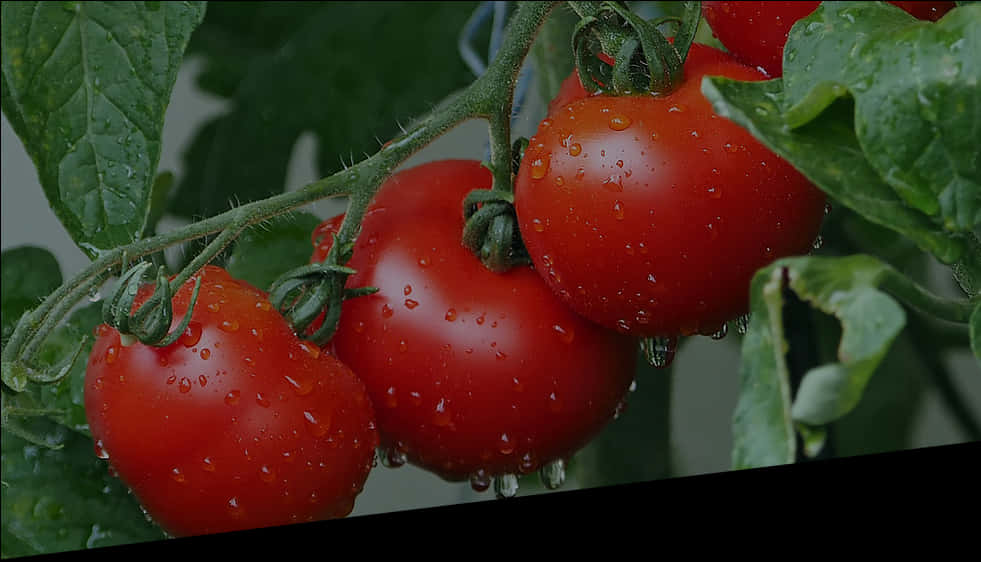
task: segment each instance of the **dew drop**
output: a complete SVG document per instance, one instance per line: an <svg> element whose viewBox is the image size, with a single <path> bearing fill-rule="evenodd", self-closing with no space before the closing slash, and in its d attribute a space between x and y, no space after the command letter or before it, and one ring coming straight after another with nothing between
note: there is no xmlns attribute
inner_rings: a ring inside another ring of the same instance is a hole
<svg viewBox="0 0 981 562"><path fill-rule="evenodd" d="M202 326L199 322L191 321L180 337L180 340L183 345L188 348L192 347L199 342L202 334Z"/></svg>
<svg viewBox="0 0 981 562"><path fill-rule="evenodd" d="M715 199L719 199L722 195L721 188L717 186L711 186L707 188L707 192L710 198Z"/></svg>
<svg viewBox="0 0 981 562"><path fill-rule="evenodd" d="M239 322L232 320L223 320L219 326L220 330L227 332L232 333L236 332L239 328Z"/></svg>
<svg viewBox="0 0 981 562"><path fill-rule="evenodd" d="M167 378L166 383L169 384L173 384L175 383L177 379L176 375L171 375Z"/></svg>
<svg viewBox="0 0 981 562"><path fill-rule="evenodd" d="M711 338L715 340L720 340L726 337L728 329L727 328L727 323L723 323L717 331L711 334Z"/></svg>
<svg viewBox="0 0 981 562"><path fill-rule="evenodd" d="M683 104L674 104L670 106L668 111L674 113L680 113L685 112L687 108L688 107Z"/></svg>
<svg viewBox="0 0 981 562"><path fill-rule="evenodd" d="M403 289L403 293L406 297L412 293L412 289L411 285L405 285Z"/></svg>
<svg viewBox="0 0 981 562"><path fill-rule="evenodd" d="M745 335L747 333L750 320L750 315L748 314L737 316L736 321L737 333L741 335Z"/></svg>
<svg viewBox="0 0 981 562"><path fill-rule="evenodd" d="M445 320L452 322L455 321L457 317L457 313L455 309L453 308L449 308L444 316Z"/></svg>
<svg viewBox="0 0 981 562"><path fill-rule="evenodd" d="M202 348L199 354L202 360L207 360L209 359L211 355L211 351L207 348Z"/></svg>
<svg viewBox="0 0 981 562"><path fill-rule="evenodd" d="M275 471L271 469L266 465L262 465L259 469L260 478L263 482L267 483L271 483L275 481L276 476Z"/></svg>
<svg viewBox="0 0 981 562"><path fill-rule="evenodd" d="M202 469L208 472L214 472L216 469L215 465L213 461L210 457L205 457L202 461Z"/></svg>
<svg viewBox="0 0 981 562"><path fill-rule="evenodd" d="M386 304L382 306L381 312L382 316L386 318L390 318L393 314L394 311L393 311L392 307L387 304Z"/></svg>
<svg viewBox="0 0 981 562"><path fill-rule="evenodd" d="M383 465L389 468L398 468L406 464L407 460L407 456L405 452L394 446L387 449L383 454L381 458Z"/></svg>
<svg viewBox="0 0 981 562"><path fill-rule="evenodd" d="M180 393L188 393L191 389L191 384L190 380L186 377L182 377L179 382L179 389Z"/></svg>
<svg viewBox="0 0 981 562"><path fill-rule="evenodd" d="M572 143L569 148L569 154L574 157L579 155L582 151L582 146L578 143Z"/></svg>
<svg viewBox="0 0 981 562"><path fill-rule="evenodd" d="M478 325L483 325L485 322L485 317L483 314L477 318L475 320Z"/></svg>
<svg viewBox="0 0 981 562"><path fill-rule="evenodd" d="M565 179L561 176L556 176L554 180L553 181L556 186L561 187L565 184Z"/></svg>
<svg viewBox="0 0 981 562"><path fill-rule="evenodd" d="M118 348L115 346L110 346L105 353L105 361L108 365L114 363L118 355Z"/></svg>
<svg viewBox="0 0 981 562"><path fill-rule="evenodd" d="M532 179L542 179L547 174L550 163L550 158L546 155L544 158L540 157L531 161L531 175Z"/></svg>
<svg viewBox="0 0 981 562"><path fill-rule="evenodd" d="M205 387L207 384L207 380L206 376L202 374L203 375L199 375L198 380L199 383L201 387Z"/></svg>
<svg viewBox="0 0 981 562"><path fill-rule="evenodd" d="M320 354L320 349L315 345L307 341L300 341L299 345L308 355L314 359L319 358Z"/></svg>
<svg viewBox="0 0 981 562"><path fill-rule="evenodd" d="M616 219L622 221L624 218L624 205L622 201L616 200L613 206L613 214Z"/></svg>
<svg viewBox="0 0 981 562"><path fill-rule="evenodd" d="M399 341L399 349L400 353L404 353L406 352L408 348L407 346L407 342L403 339Z"/></svg>
<svg viewBox="0 0 981 562"><path fill-rule="evenodd" d="M225 404L230 406L235 405L239 403L241 394L239 390L231 390L225 395L224 400Z"/></svg>
<svg viewBox="0 0 981 562"><path fill-rule="evenodd" d="M263 300L256 303L255 308L257 308L263 311L267 311L271 310L271 304L267 301Z"/></svg>
<svg viewBox="0 0 981 562"><path fill-rule="evenodd" d="M617 131L622 131L626 129L630 126L632 122L630 118L624 115L620 114L616 114L611 117L608 124L610 129Z"/></svg>
<svg viewBox="0 0 981 562"><path fill-rule="evenodd" d="M212 312L216 313L220 311L220 305L217 303L210 303L207 305L207 309Z"/></svg>
<svg viewBox="0 0 981 562"><path fill-rule="evenodd" d="M244 511L241 506L237 497L231 497L227 503L227 507L228 511L233 518L238 518L242 517Z"/></svg>
<svg viewBox="0 0 981 562"><path fill-rule="evenodd" d="M470 475L469 480L471 488L476 492L484 492L489 488L492 479L485 469L478 469Z"/></svg>
<svg viewBox="0 0 981 562"><path fill-rule="evenodd" d="M305 396L311 393L314 387L314 383L313 379L299 376L295 378L288 375L284 375L284 379L288 382L293 389L295 394L298 396Z"/></svg>
<svg viewBox="0 0 981 562"><path fill-rule="evenodd" d="M260 393L256 393L256 403L260 406L267 409L270 405L270 401L266 398Z"/></svg>
<svg viewBox="0 0 981 562"><path fill-rule="evenodd" d="M540 470L540 478L543 484L547 489L552 490L558 489L564 484L566 476L565 471L565 461L562 459L555 459L544 464Z"/></svg>
<svg viewBox="0 0 981 562"><path fill-rule="evenodd" d="M641 339L641 347L645 357L649 364L656 368L664 368L670 365L674 357L677 346L677 339L673 337L653 337Z"/></svg>
<svg viewBox="0 0 981 562"><path fill-rule="evenodd" d="M826 203L824 209L824 214L827 215L831 212L832 208L832 206L830 203Z"/></svg>
<svg viewBox="0 0 981 562"><path fill-rule="evenodd" d="M95 442L94 449L97 458L101 459L106 460L110 458L108 451L103 445L103 441L100 439Z"/></svg>
<svg viewBox="0 0 981 562"><path fill-rule="evenodd" d="M823 237L819 235L815 238L815 239L812 244L812 249L816 250L820 249L823 245Z"/></svg>
<svg viewBox="0 0 981 562"><path fill-rule="evenodd" d="M177 467L173 467L170 473L171 479L178 483L184 484L186 480L184 473Z"/></svg>
<svg viewBox="0 0 981 562"><path fill-rule="evenodd" d="M545 225L540 219L536 218L532 220L532 224L533 228L536 232L543 232L545 229Z"/></svg>
<svg viewBox="0 0 981 562"><path fill-rule="evenodd" d="M516 496L518 491L518 479L516 475L512 474L503 474L494 478L494 488L496 497L501 499L506 498L511 498Z"/></svg>
<svg viewBox="0 0 981 562"><path fill-rule="evenodd" d="M498 444L498 450L501 454L506 455L510 455L514 450L514 446L511 441L507 433L501 433Z"/></svg>
<svg viewBox="0 0 981 562"><path fill-rule="evenodd" d="M558 324L554 324L552 328L558 337L560 341L566 344L571 344L574 340L575 336L575 332L572 328L567 329L562 326Z"/></svg>
<svg viewBox="0 0 981 562"><path fill-rule="evenodd" d="M451 414L448 409L443 398L441 398L435 407L433 418L433 424L438 427L444 427L450 424L451 420Z"/></svg>
<svg viewBox="0 0 981 562"><path fill-rule="evenodd" d="M622 178L618 175L608 177L604 180L602 185L604 189L608 191L615 192L622 192L623 190Z"/></svg>

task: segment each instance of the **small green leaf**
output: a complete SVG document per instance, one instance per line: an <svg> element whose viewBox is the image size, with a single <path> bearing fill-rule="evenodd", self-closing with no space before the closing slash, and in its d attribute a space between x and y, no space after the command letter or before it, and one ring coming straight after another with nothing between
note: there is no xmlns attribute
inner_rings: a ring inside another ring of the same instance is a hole
<svg viewBox="0 0 981 562"><path fill-rule="evenodd" d="M843 258L804 257L781 259L754 275L751 292L752 321L743 344L741 371L741 393L734 420L734 468L745 468L794 462L797 447L793 429L795 423L815 427L827 425L852 411L860 401L867 383L905 323L905 312L893 299L876 288L891 267L869 256L855 255ZM783 292L788 288L802 300L839 320L842 327L836 362L818 366L806 372L795 395L791 397L782 322Z"/></svg>
<svg viewBox="0 0 981 562"><path fill-rule="evenodd" d="M277 218L265 224L249 228L238 240L226 266L232 277L246 281L259 288L267 290L277 278L287 271L309 263L313 250L311 239L312 232L321 221L315 216L308 213L296 213L291 215Z"/></svg>
<svg viewBox="0 0 981 562"><path fill-rule="evenodd" d="M155 11L143 3L75 2L5 2L2 6L2 108L35 163L41 184L52 208L79 247L93 258L101 250L129 242L141 236L147 219L150 189L160 154L164 114L189 35L204 16L204 2L165 2Z"/></svg>
<svg viewBox="0 0 981 562"><path fill-rule="evenodd" d="M142 516L137 502L120 481L108 474L108 464L96 457L91 439L59 426L46 431L64 447L56 451L31 444L5 431L2 437L2 465L3 483L0 487L4 557L32 555L163 539L165 534ZM41 433L46 420L37 418L30 429Z"/></svg>
<svg viewBox="0 0 981 562"><path fill-rule="evenodd" d="M537 86L539 94L546 105L558 94L561 84L575 70L571 47L572 33L579 18L572 10L563 5L552 11L542 28L533 45L531 54L537 77Z"/></svg>
<svg viewBox="0 0 981 562"><path fill-rule="evenodd" d="M26 312L34 308L47 296L61 285L62 277L59 265L56 259L48 250L31 246L23 246L3 251L0 257L0 312L2 316L2 340L5 345L21 316Z"/></svg>
<svg viewBox="0 0 981 562"><path fill-rule="evenodd" d="M855 136L850 100L840 100L829 107L815 120L792 131L784 123L780 109L783 105L783 88L781 79L757 82L741 82L719 77L705 77L701 90L713 105L715 112L746 128L763 144L789 162L827 194L872 222L901 233L946 264L962 258L966 245L963 237L946 231L923 213L908 206L882 179L866 158Z"/></svg>
<svg viewBox="0 0 981 562"><path fill-rule="evenodd" d="M981 226L981 165L977 151L981 128L981 96L977 93L981 70L981 6L960 7L935 23L917 20L900 9L885 2L829 2L795 24L790 33L784 54L785 121L792 127L798 127L814 119L837 98L848 95L855 98L855 131L860 145L873 169L910 205L931 217L937 225L951 232L967 232Z"/></svg>

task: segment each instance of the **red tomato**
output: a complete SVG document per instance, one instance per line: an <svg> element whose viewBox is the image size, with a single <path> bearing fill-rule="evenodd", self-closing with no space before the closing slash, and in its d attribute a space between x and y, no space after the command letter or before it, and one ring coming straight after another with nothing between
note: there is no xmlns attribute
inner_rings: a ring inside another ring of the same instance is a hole
<svg viewBox="0 0 981 562"><path fill-rule="evenodd" d="M86 371L85 408L99 457L107 458L155 521L173 535L195 535L347 516L371 469L378 439L371 404L364 387L349 368L315 346L297 339L262 291L230 277L224 270L210 265L199 273L203 280L191 323L178 341L164 349L138 343L122 347L118 331L101 325ZM178 325L187 310L193 283L188 281L174 297L174 326Z"/></svg>
<svg viewBox="0 0 981 562"><path fill-rule="evenodd" d="M810 14L820 5L820 1L703 1L702 12L714 35L738 60L752 66L759 67L773 77L781 77L783 49L790 30L794 23ZM935 21L956 5L951 1L898 1L892 3L919 19Z"/></svg>
<svg viewBox="0 0 981 562"><path fill-rule="evenodd" d="M524 242L538 271L557 295L575 311L600 324L637 336L669 336L714 332L728 320L747 311L749 282L755 271L780 257L808 252L823 219L825 196L800 174L733 122L716 115L700 91L702 75L720 75L742 80L764 79L760 72L738 63L723 52L696 43L689 51L683 84L668 96L588 97L567 105L544 120L528 146L515 182L515 205Z"/></svg>
<svg viewBox="0 0 981 562"><path fill-rule="evenodd" d="M401 456L449 480L470 479L480 489L492 475L532 472L550 460L564 459L586 444L614 415L634 377L636 342L583 320L560 303L530 267L518 267L504 274L491 273L461 244L463 199L471 190L491 188L491 173L474 161L440 161L397 173L382 186L365 216L350 266L356 270L347 286L378 286L379 293L346 301L334 343L337 355L363 378L375 403L383 443L397 463ZM332 241L326 234L338 230L341 216L324 223L315 233L318 244L313 260L323 259Z"/></svg>

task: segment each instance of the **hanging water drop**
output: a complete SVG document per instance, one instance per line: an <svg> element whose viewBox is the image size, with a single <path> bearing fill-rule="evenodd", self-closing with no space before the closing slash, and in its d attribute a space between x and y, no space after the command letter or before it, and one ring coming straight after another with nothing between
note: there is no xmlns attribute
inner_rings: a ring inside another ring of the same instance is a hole
<svg viewBox="0 0 981 562"><path fill-rule="evenodd" d="M815 239L812 244L812 249L816 250L820 249L823 245L823 237L819 234Z"/></svg>
<svg viewBox="0 0 981 562"><path fill-rule="evenodd" d="M747 312L747 314L741 315L736 318L736 325L738 334L743 335L747 332L750 320L750 316Z"/></svg>
<svg viewBox="0 0 981 562"><path fill-rule="evenodd" d="M726 337L727 333L727 323L723 323L717 331L711 334L711 338L715 340L720 340Z"/></svg>
<svg viewBox="0 0 981 562"><path fill-rule="evenodd" d="M498 476L494 480L494 488L496 497L500 499L507 498L511 498L516 496L518 491L518 477L514 474L503 474Z"/></svg>
<svg viewBox="0 0 981 562"><path fill-rule="evenodd" d="M383 465L389 468L398 468L406 464L407 460L407 454L395 446L388 448L382 456L381 460Z"/></svg>
<svg viewBox="0 0 981 562"><path fill-rule="evenodd" d="M540 478L543 484L547 489L552 490L557 489L563 485L566 477L565 468L565 461L562 459L556 459L544 464L540 470Z"/></svg>
<svg viewBox="0 0 981 562"><path fill-rule="evenodd" d="M471 488L476 492L484 492L490 487L491 481L490 475L483 469L479 469L470 475L469 480Z"/></svg>
<svg viewBox="0 0 981 562"><path fill-rule="evenodd" d="M673 337L653 337L641 339L641 348L648 363L655 368L664 368L670 365L675 355L677 344L677 339Z"/></svg>

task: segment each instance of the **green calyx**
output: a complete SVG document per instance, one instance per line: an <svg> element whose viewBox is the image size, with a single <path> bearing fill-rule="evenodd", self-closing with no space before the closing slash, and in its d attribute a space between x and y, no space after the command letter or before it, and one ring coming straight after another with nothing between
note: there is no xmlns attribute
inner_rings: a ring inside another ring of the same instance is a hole
<svg viewBox="0 0 981 562"><path fill-rule="evenodd" d="M106 300L103 306L103 321L119 331L124 345L138 339L143 344L164 347L173 344L187 328L199 293L201 278L196 279L188 309L177 328L170 330L173 316L172 289L162 266L157 272L156 287L152 295L138 307L136 311L132 311L139 289L143 285L147 270L153 265L148 262L141 262L124 272L112 297Z"/></svg>
<svg viewBox="0 0 981 562"><path fill-rule="evenodd" d="M583 86L592 94L599 91L612 95L626 95L646 93L668 94L679 85L683 76L683 64L695 35L700 18L700 2L684 2L684 12L681 18L667 17L648 21L632 13L622 2L569 2L581 18L573 34L572 45L576 68ZM657 29L665 23L675 23L679 26L672 43ZM600 54L605 54L607 60L612 59L612 65L601 59Z"/></svg>

